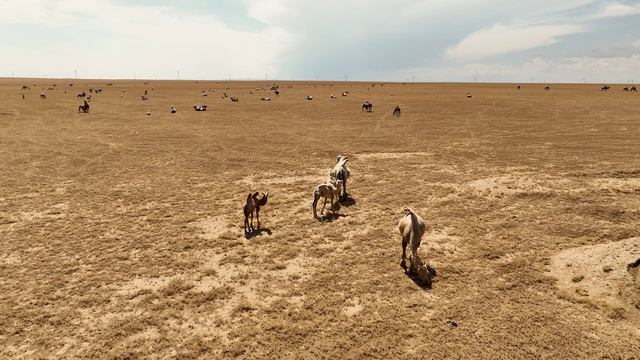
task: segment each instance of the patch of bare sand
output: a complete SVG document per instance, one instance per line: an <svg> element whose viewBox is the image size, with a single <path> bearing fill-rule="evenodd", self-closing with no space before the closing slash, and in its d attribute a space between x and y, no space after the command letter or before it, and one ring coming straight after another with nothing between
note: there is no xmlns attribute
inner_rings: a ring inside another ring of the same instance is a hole
<svg viewBox="0 0 640 360"><path fill-rule="evenodd" d="M238 182L245 185L256 186L256 184L260 184L260 186L271 185L288 185L300 182L308 183L322 182L328 177L330 168L327 165L327 169L317 171L313 174L297 175L298 174L285 175L274 172L266 172L259 175L248 176L238 180Z"/></svg>
<svg viewBox="0 0 640 360"><path fill-rule="evenodd" d="M433 156L433 153L423 152L372 152L370 153L360 153L355 156L358 159L362 159L366 160L373 159L398 159L416 157L422 157Z"/></svg>
<svg viewBox="0 0 640 360"><path fill-rule="evenodd" d="M201 230L199 236L204 239L208 240L212 240L216 239L223 233L227 230L228 222L222 218L218 217L209 217L200 219L188 224Z"/></svg>
<svg viewBox="0 0 640 360"><path fill-rule="evenodd" d="M551 189L545 185L529 176L525 176L505 175L507 176L492 177L475 180L469 183L468 182L468 187L478 193L488 196L493 196L510 195L522 193L545 192L551 191Z"/></svg>
<svg viewBox="0 0 640 360"><path fill-rule="evenodd" d="M640 319L640 276L637 269L627 269L627 265L640 258L640 236L615 242L577 247L564 250L552 257L550 266L551 274L558 279L558 286L563 297L581 302L585 301L597 305L604 305L608 311L608 315L613 318L627 318Z"/></svg>

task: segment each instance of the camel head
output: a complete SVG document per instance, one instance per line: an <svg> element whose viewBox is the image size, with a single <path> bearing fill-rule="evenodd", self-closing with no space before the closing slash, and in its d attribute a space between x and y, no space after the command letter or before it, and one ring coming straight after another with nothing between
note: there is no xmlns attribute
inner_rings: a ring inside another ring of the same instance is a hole
<svg viewBox="0 0 640 360"><path fill-rule="evenodd" d="M423 283L428 287L431 287L432 281L432 274L427 265L422 264L418 266L417 271L418 276Z"/></svg>
<svg viewBox="0 0 640 360"><path fill-rule="evenodd" d="M263 192L262 194L262 198L258 200L258 202L260 206L263 206L267 204L268 198L269 193L267 192Z"/></svg>

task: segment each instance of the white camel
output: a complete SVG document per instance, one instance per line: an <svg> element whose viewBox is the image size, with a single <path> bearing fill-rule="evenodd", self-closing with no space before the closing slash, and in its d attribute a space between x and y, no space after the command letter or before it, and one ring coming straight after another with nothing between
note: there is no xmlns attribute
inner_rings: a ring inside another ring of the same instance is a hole
<svg viewBox="0 0 640 360"><path fill-rule="evenodd" d="M327 198L330 199L331 205L331 210L334 214L335 212L334 198L337 199L340 193L342 185L342 181L330 178L328 182L323 184L318 185L313 192L313 200L312 207L314 220L318 218L316 209L318 201L320 197L324 197L324 202L320 214L322 215L324 211L326 204Z"/></svg>
<svg viewBox="0 0 640 360"><path fill-rule="evenodd" d="M418 249L421 243L421 240L426 230L426 225L423 219L411 208L408 207L404 209L404 217L399 221L398 228L402 238L402 257L401 266L407 273L417 273L420 279L430 286L431 284L431 278L435 275L435 271L431 269L421 261L418 255ZM408 244L410 247L410 266L407 272L406 259L406 248Z"/></svg>
<svg viewBox="0 0 640 360"><path fill-rule="evenodd" d="M341 180L343 185L341 194L339 194L339 200L343 200L347 199L348 195L347 190L347 181L350 175L350 171L347 165L348 159L346 156L338 155L336 160L336 164L330 173L330 178L337 180Z"/></svg>

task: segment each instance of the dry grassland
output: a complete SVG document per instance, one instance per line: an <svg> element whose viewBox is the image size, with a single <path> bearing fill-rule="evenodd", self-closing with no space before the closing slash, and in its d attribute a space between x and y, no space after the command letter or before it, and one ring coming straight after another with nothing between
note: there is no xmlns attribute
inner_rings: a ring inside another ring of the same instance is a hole
<svg viewBox="0 0 640 360"><path fill-rule="evenodd" d="M637 359L640 353L640 297L636 270L627 271L626 264L640 257L640 95L622 93L620 85L601 93L598 85L553 85L548 93L539 85L524 85L519 94L513 85L467 84L367 84L279 82L281 96L260 90L271 83L223 82L116 81L108 88L105 81L4 80L0 82L0 358L277 358L608 358ZM406 205L412 206L430 225L420 253L439 272L432 289L422 289L399 268L401 250L397 224ZM354 199L333 221L313 221L311 213L312 190L327 177L337 154L349 155L352 174L348 188ZM261 212L263 231L247 240L243 234L242 203L250 191L270 191L269 203ZM90 87L105 89L92 97L90 114L78 114L76 94ZM361 113L360 106L366 98L374 103L373 113ZM224 91L241 99L237 104L220 97ZM396 103L403 107L400 119L390 116ZM194 104L208 104L208 112L193 112ZM20 86L35 83L22 101ZM149 89L149 101L139 100L145 89ZM38 98L43 86L48 100ZM215 88L206 98L199 92ZM168 113L173 104L179 113Z"/></svg>

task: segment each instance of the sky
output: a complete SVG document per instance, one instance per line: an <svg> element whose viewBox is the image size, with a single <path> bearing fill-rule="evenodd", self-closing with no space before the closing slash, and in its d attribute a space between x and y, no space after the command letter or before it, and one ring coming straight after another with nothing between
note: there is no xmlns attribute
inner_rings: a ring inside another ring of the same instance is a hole
<svg viewBox="0 0 640 360"><path fill-rule="evenodd" d="M625 83L640 80L640 0L366 0L81 0L0 0L0 77L28 77L81 78L209 79L415 81Z"/></svg>

